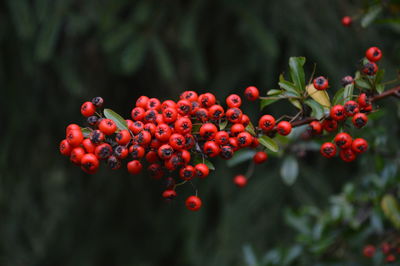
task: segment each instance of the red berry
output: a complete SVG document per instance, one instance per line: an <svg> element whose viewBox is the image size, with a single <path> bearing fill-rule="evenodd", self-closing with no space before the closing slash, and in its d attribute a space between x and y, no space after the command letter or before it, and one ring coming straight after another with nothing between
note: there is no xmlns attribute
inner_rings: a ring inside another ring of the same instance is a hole
<svg viewBox="0 0 400 266"><path fill-rule="evenodd" d="M352 18L349 16L344 16L341 20L342 25L345 27L349 27L352 23Z"/></svg>
<svg viewBox="0 0 400 266"><path fill-rule="evenodd" d="M268 131L272 130L275 126L275 120L273 116L269 115L264 115L260 118L258 126L264 131Z"/></svg>
<svg viewBox="0 0 400 266"><path fill-rule="evenodd" d="M369 61L373 62L377 62L378 61L382 58L382 54L381 50L377 47L371 47L367 49L366 53L366 57Z"/></svg>
<svg viewBox="0 0 400 266"><path fill-rule="evenodd" d="M198 97L199 104L200 102L201 107L205 108L209 108L210 107L216 103L216 99L214 95L210 93L206 93L201 95Z"/></svg>
<svg viewBox="0 0 400 266"><path fill-rule="evenodd" d="M233 148L231 146L227 145L221 147L220 155L223 159L227 160L232 158L234 154Z"/></svg>
<svg viewBox="0 0 400 266"><path fill-rule="evenodd" d="M177 104L174 101L170 100L165 100L161 105L161 110L164 111L168 108L175 109L176 109Z"/></svg>
<svg viewBox="0 0 400 266"><path fill-rule="evenodd" d="M81 114L86 117L88 117L94 115L96 111L96 109L95 105L91 102L86 102L82 104L81 109Z"/></svg>
<svg viewBox="0 0 400 266"><path fill-rule="evenodd" d="M168 141L172 133L172 131L170 127L166 124L159 124L156 128L155 133L155 137L159 140L163 142Z"/></svg>
<svg viewBox="0 0 400 266"><path fill-rule="evenodd" d="M356 155L354 151L350 148L346 148L348 149L342 149L339 154L342 160L346 162L350 162L355 160L356 159Z"/></svg>
<svg viewBox="0 0 400 266"><path fill-rule="evenodd" d="M338 125L337 121L332 119L332 118L328 117L330 118L325 119L322 123L322 127L328 132L331 132L337 130Z"/></svg>
<svg viewBox="0 0 400 266"><path fill-rule="evenodd" d="M81 147L77 147L73 149L72 149L70 157L71 162L72 162L77 165L80 165L82 157L84 156L85 152L83 148Z"/></svg>
<svg viewBox="0 0 400 266"><path fill-rule="evenodd" d="M225 131L220 131L215 134L215 139L216 143L220 145L224 145L228 144L229 136L229 134Z"/></svg>
<svg viewBox="0 0 400 266"><path fill-rule="evenodd" d="M372 258L374 255L376 251L376 248L372 245L369 245L365 246L363 250L363 254L365 257Z"/></svg>
<svg viewBox="0 0 400 266"><path fill-rule="evenodd" d="M235 185L239 187L243 187L247 185L247 181L248 181L246 177L242 175L238 175L234 177L233 181Z"/></svg>
<svg viewBox="0 0 400 266"><path fill-rule="evenodd" d="M194 136L191 134L187 134L184 136L185 140L185 146L184 148L188 150L192 149L195 146L196 142Z"/></svg>
<svg viewBox="0 0 400 266"><path fill-rule="evenodd" d="M216 126L214 124L210 123L205 123L207 124L203 124L200 128L199 133L201 137L207 140L213 139L218 130Z"/></svg>
<svg viewBox="0 0 400 266"><path fill-rule="evenodd" d="M144 148L140 146L136 145L132 145L129 149L123 146L120 145L114 148L114 155L119 159L124 159L128 156L129 152L130 152L135 159L138 158L140 158L144 156ZM134 149L136 146L136 150ZM132 147L132 152L131 150Z"/></svg>
<svg viewBox="0 0 400 266"><path fill-rule="evenodd" d="M96 146L90 139L84 139L82 143L82 144L84 148L87 153L94 153Z"/></svg>
<svg viewBox="0 0 400 266"><path fill-rule="evenodd" d="M148 110L152 109L155 110L159 111L161 109L161 105L160 101L156 98L150 98L147 103L146 108Z"/></svg>
<svg viewBox="0 0 400 266"><path fill-rule="evenodd" d="M226 99L226 103L229 108L234 108L234 107L238 108L240 107L242 102L240 96L236 94L233 94L229 95Z"/></svg>
<svg viewBox="0 0 400 266"><path fill-rule="evenodd" d="M361 70L362 70L363 73L369 76L371 76L375 75L378 70L378 67L376 63L372 62L367 62L369 63L364 64Z"/></svg>
<svg viewBox="0 0 400 266"><path fill-rule="evenodd" d="M190 196L186 199L185 204L188 210L195 211L199 210L202 204L201 199L199 197L195 196Z"/></svg>
<svg viewBox="0 0 400 266"><path fill-rule="evenodd" d="M285 136L289 134L290 134L290 133L292 129L292 127L290 123L286 121L281 121L281 123L280 121L276 127L276 131L277 129L278 134Z"/></svg>
<svg viewBox="0 0 400 266"><path fill-rule="evenodd" d="M190 162L191 156L190 152L184 149L185 150L182 150L177 153L179 157L183 160L184 164L188 164Z"/></svg>
<svg viewBox="0 0 400 266"><path fill-rule="evenodd" d="M112 155L112 148L109 144L105 143L104 143L102 144L101 144L95 148L95 154L98 158L103 159L105 159Z"/></svg>
<svg viewBox="0 0 400 266"><path fill-rule="evenodd" d="M393 254L389 254L391 255L388 255L385 259L386 262L391 263L389 262L393 262L397 259L396 258Z"/></svg>
<svg viewBox="0 0 400 266"><path fill-rule="evenodd" d="M128 130L122 130L116 134L116 139L117 143L121 145L125 145L128 144L131 139L131 136Z"/></svg>
<svg viewBox="0 0 400 266"><path fill-rule="evenodd" d="M266 152L262 151L258 151L253 157L253 161L257 164L260 164L266 161L268 157Z"/></svg>
<svg viewBox="0 0 400 266"><path fill-rule="evenodd" d="M242 132L238 134L237 138L239 147L247 147L251 145L253 141L253 138L251 134L247 132Z"/></svg>
<svg viewBox="0 0 400 266"><path fill-rule="evenodd" d="M388 254L391 250L392 247L391 246L388 242L383 242L381 245L381 249L384 254Z"/></svg>
<svg viewBox="0 0 400 266"><path fill-rule="evenodd" d="M192 129L192 123L190 119L185 117L181 118L179 118L175 123L174 127L176 132L185 135L191 133Z"/></svg>
<svg viewBox="0 0 400 266"><path fill-rule="evenodd" d="M243 124L237 123L233 125L232 125L230 130L231 132L231 136L236 136L240 133L245 131L245 128Z"/></svg>
<svg viewBox="0 0 400 266"><path fill-rule="evenodd" d="M87 173L92 174L96 172L99 166L99 161L96 156L92 153L88 153L84 155L83 156L81 159L81 169Z"/></svg>
<svg viewBox="0 0 400 266"><path fill-rule="evenodd" d="M162 197L166 199L170 200L174 199L177 195L178 194L174 191L176 190L169 189L167 190L166 190L162 193Z"/></svg>
<svg viewBox="0 0 400 266"><path fill-rule="evenodd" d="M327 142L323 144L322 143L320 150L321 154L325 157L327 158L331 158L335 156L336 154L336 147L333 143Z"/></svg>
<svg viewBox="0 0 400 266"><path fill-rule="evenodd" d="M136 160L131 160L133 161L130 161L127 165L128 172L135 175L140 173L142 169L142 163L141 165L140 161Z"/></svg>
<svg viewBox="0 0 400 266"><path fill-rule="evenodd" d="M215 141L206 141L204 144L203 150L206 155L210 157L214 157L218 155L220 155L219 154L221 150L219 146L217 145Z"/></svg>
<svg viewBox="0 0 400 266"><path fill-rule="evenodd" d="M341 121L345 119L346 118L345 114L345 110L343 106L341 105L336 105L332 107L330 111L330 117L335 120L337 121Z"/></svg>
<svg viewBox="0 0 400 266"><path fill-rule="evenodd" d="M117 129L116 123L112 120L110 119L103 119L99 124L99 130L102 132L106 135L112 135Z"/></svg>
<svg viewBox="0 0 400 266"><path fill-rule="evenodd" d="M357 138L353 140L352 145L351 147L353 151L359 154L365 152L368 148L368 143L365 139L361 138Z"/></svg>
<svg viewBox="0 0 400 266"><path fill-rule="evenodd" d="M193 179L196 175L196 171L194 167L190 165L188 165L180 169L179 174L181 178L185 180L189 180Z"/></svg>
<svg viewBox="0 0 400 266"><path fill-rule="evenodd" d="M145 108L147 107L147 104L149 100L149 97L145 96L141 96L137 99L136 103L136 107L140 107L144 109Z"/></svg>
<svg viewBox="0 0 400 266"><path fill-rule="evenodd" d="M315 89L320 90L326 90L329 86L328 80L324 77L322 76L320 76L318 77L313 80L313 84L315 88Z"/></svg>
<svg viewBox="0 0 400 266"><path fill-rule="evenodd" d="M202 163L195 165L196 173L197 177L202 178L206 178L209 174L209 169L207 165Z"/></svg>
<svg viewBox="0 0 400 266"><path fill-rule="evenodd" d="M353 116L357 113L359 112L358 104L354 101L350 100L351 101L347 101L344 105L345 112L346 116Z"/></svg>
<svg viewBox="0 0 400 266"><path fill-rule="evenodd" d="M151 134L147 131L144 130L142 131L134 137L134 142L135 142L140 145L146 146L147 145L151 142L152 139Z"/></svg>
<svg viewBox="0 0 400 266"><path fill-rule="evenodd" d="M197 101L198 97L198 94L194 91L187 91L183 92L180 96L180 99L185 99L191 101Z"/></svg>
<svg viewBox="0 0 400 266"><path fill-rule="evenodd" d="M227 110L226 114L226 118L232 123L240 123L242 119L243 114L241 110L239 108L235 108L235 107Z"/></svg>
<svg viewBox="0 0 400 266"><path fill-rule="evenodd" d="M346 133L342 132L344 133L340 133L335 136L334 141L337 146L342 149L346 149L351 147L352 141L352 139L350 135Z"/></svg>
<svg viewBox="0 0 400 266"><path fill-rule="evenodd" d="M157 180L163 177L164 173L164 172L161 165L157 163L154 163L150 165L149 166L147 169L150 175L153 179L157 179Z"/></svg>
<svg viewBox="0 0 400 266"><path fill-rule="evenodd" d="M65 139L60 142L59 149L61 154L66 156L70 156L72 149L72 147L66 139Z"/></svg>
<svg viewBox="0 0 400 266"><path fill-rule="evenodd" d="M318 121L314 121L310 122L308 130L309 130L312 135L318 135L322 133L322 126L320 122Z"/></svg>
<svg viewBox="0 0 400 266"><path fill-rule="evenodd" d="M209 118L213 120L217 120L221 119L224 115L224 110L222 106L216 104L212 106L211 106L208 111L209 115Z"/></svg>
<svg viewBox="0 0 400 266"><path fill-rule="evenodd" d="M139 121L143 119L145 115L146 112L144 108L140 107L136 107L134 108L133 108L131 112L131 116L134 121Z"/></svg>
<svg viewBox="0 0 400 266"><path fill-rule="evenodd" d="M166 144L165 144L161 146L160 146L158 150L158 155L161 159L165 160L170 158L173 154L174 150L170 145Z"/></svg>
<svg viewBox="0 0 400 266"><path fill-rule="evenodd" d="M185 148L185 141L186 141L184 136L180 134L174 133L174 135L173 133L169 139L169 143L175 151L176 150L181 150Z"/></svg>
<svg viewBox="0 0 400 266"><path fill-rule="evenodd" d="M74 130L70 130L67 134L67 138L66 138L68 142L71 146L75 147L81 144L84 138L83 134L82 133L81 129L72 129Z"/></svg>
<svg viewBox="0 0 400 266"><path fill-rule="evenodd" d="M71 130L79 130L81 129L79 125L75 124L71 124L67 126L66 130L66 134L69 134L67 133Z"/></svg>
<svg viewBox="0 0 400 266"><path fill-rule="evenodd" d="M357 100L360 107L362 107L362 108L367 106L371 104L370 103L368 99L366 94L364 93L363 93L359 95L358 100Z"/></svg>
<svg viewBox="0 0 400 266"><path fill-rule="evenodd" d="M358 113L356 114L355 114L352 120L353 125L358 128L361 128L367 124L368 120L368 118L366 114L362 113Z"/></svg>
<svg viewBox="0 0 400 266"><path fill-rule="evenodd" d="M107 161L107 165L113 170L116 170L120 168L121 166L121 162L117 157L112 155L113 156L108 157Z"/></svg>
<svg viewBox="0 0 400 266"><path fill-rule="evenodd" d="M97 144L99 144L103 142L105 138L104 134L99 130L95 130L90 133L89 137L92 142L92 143Z"/></svg>
<svg viewBox="0 0 400 266"><path fill-rule="evenodd" d="M191 108L192 106L190 101L186 100L179 100L177 104L177 112L181 115L187 115L191 112Z"/></svg>
<svg viewBox="0 0 400 266"><path fill-rule="evenodd" d="M246 127L250 122L250 120L248 116L244 114L242 115L242 119L240 123L244 125Z"/></svg>
<svg viewBox="0 0 400 266"><path fill-rule="evenodd" d="M247 100L252 101L254 101L258 99L259 97L259 91L256 87L252 86L246 88L244 94L247 99Z"/></svg>
<svg viewBox="0 0 400 266"><path fill-rule="evenodd" d="M168 107L164 109L162 113L164 121L167 123L171 123L176 121L178 114L177 110L174 108Z"/></svg>

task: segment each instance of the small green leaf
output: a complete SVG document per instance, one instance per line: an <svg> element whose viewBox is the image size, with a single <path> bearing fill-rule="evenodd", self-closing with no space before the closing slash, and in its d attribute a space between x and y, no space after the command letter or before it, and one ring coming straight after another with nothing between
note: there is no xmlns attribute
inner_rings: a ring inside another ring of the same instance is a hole
<svg viewBox="0 0 400 266"><path fill-rule="evenodd" d="M300 96L300 94L296 89L295 84L284 79L283 75L281 73L279 84L278 82L279 87L288 92L293 94L295 96Z"/></svg>
<svg viewBox="0 0 400 266"><path fill-rule="evenodd" d="M312 111L312 116L318 119L321 119L324 115L324 107L315 101L311 99L309 99L305 101L306 104L311 107Z"/></svg>
<svg viewBox="0 0 400 266"><path fill-rule="evenodd" d="M281 99L261 99L260 104L260 110L262 110L269 105L276 102L277 101Z"/></svg>
<svg viewBox="0 0 400 266"><path fill-rule="evenodd" d="M301 104L298 100L294 99L289 99L290 103L300 110L302 110L302 106Z"/></svg>
<svg viewBox="0 0 400 266"><path fill-rule="evenodd" d="M227 161L227 165L228 167L232 167L237 165L241 163L251 159L254 155L257 152L253 150L241 150L236 152L235 152L233 157L229 160Z"/></svg>
<svg viewBox="0 0 400 266"><path fill-rule="evenodd" d="M276 96L281 94L284 92L281 90L276 89L272 89L268 91L267 94L267 95L272 96Z"/></svg>
<svg viewBox="0 0 400 266"><path fill-rule="evenodd" d="M254 136L256 136L254 125L250 122L249 123L246 127L245 130Z"/></svg>
<svg viewBox="0 0 400 266"><path fill-rule="evenodd" d="M219 123L219 128L220 130L224 130L228 124L228 120L226 119L222 120L220 120Z"/></svg>
<svg viewBox="0 0 400 266"><path fill-rule="evenodd" d="M380 5L376 5L371 7L370 7L366 14L362 17L361 22L361 26L365 28L366 27L370 25L378 16L382 11L382 7Z"/></svg>
<svg viewBox="0 0 400 266"><path fill-rule="evenodd" d="M400 211L399 206L396 200L393 195L387 194L382 198L381 205L381 206L385 215L392 223L395 227L399 229L400 227Z"/></svg>
<svg viewBox="0 0 400 266"><path fill-rule="evenodd" d="M203 157L196 157L192 159L192 161L194 165L198 164L203 163L211 170L215 170L215 168L213 164L209 161L206 159L201 158Z"/></svg>
<svg viewBox="0 0 400 266"><path fill-rule="evenodd" d="M92 131L88 128L85 128L81 127L81 131L84 137L87 138L88 138L91 132Z"/></svg>
<svg viewBox="0 0 400 266"><path fill-rule="evenodd" d="M306 61L305 57L290 57L289 62L290 74L292 81L295 85L296 90L300 93L304 92L305 88L305 76L303 67Z"/></svg>
<svg viewBox="0 0 400 266"><path fill-rule="evenodd" d="M286 185L293 185L295 182L297 178L299 171L297 159L292 156L287 156L284 160L281 166L280 172L282 179Z"/></svg>
<svg viewBox="0 0 400 266"><path fill-rule="evenodd" d="M384 77L385 71L384 69L379 69L376 74L375 79L375 83L377 84L381 83Z"/></svg>
<svg viewBox="0 0 400 266"><path fill-rule="evenodd" d="M339 89L335 94L332 103L333 101L333 105L342 104L343 104L344 100L343 101L344 97L344 90L345 88L343 87Z"/></svg>
<svg viewBox="0 0 400 266"><path fill-rule="evenodd" d="M359 79L355 80L355 86L362 89L371 89L371 84L367 81L363 79Z"/></svg>
<svg viewBox="0 0 400 266"><path fill-rule="evenodd" d="M261 144L268 149L274 152L278 152L279 148L278 144L271 138L267 136L263 136L259 138L258 139L260 143Z"/></svg>
<svg viewBox="0 0 400 266"><path fill-rule="evenodd" d="M352 83L347 85L346 85L344 89L343 96L343 103L349 101L351 98L353 94L354 86L354 84Z"/></svg>
<svg viewBox="0 0 400 266"><path fill-rule="evenodd" d="M377 86L376 84L376 89L379 94L380 94L384 91L385 87L383 84L378 84Z"/></svg>
<svg viewBox="0 0 400 266"><path fill-rule="evenodd" d="M104 116L109 119L113 120L116 124L118 128L118 129L123 130L128 130L127 121L118 114L112 110L110 109L104 109Z"/></svg>

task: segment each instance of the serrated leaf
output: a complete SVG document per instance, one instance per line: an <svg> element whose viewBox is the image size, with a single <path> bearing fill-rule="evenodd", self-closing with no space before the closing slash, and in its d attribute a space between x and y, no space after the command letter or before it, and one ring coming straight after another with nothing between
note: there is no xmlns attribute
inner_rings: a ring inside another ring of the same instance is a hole
<svg viewBox="0 0 400 266"><path fill-rule="evenodd" d="M128 130L127 121L118 114L112 110L110 109L104 109L104 111L103 112L105 117L114 121L116 124L118 128L118 129L123 130Z"/></svg>
<svg viewBox="0 0 400 266"><path fill-rule="evenodd" d="M310 99L309 99L305 101L306 104L311 107L312 111L312 116L318 119L321 119L324 115L324 107L315 101Z"/></svg>
<svg viewBox="0 0 400 266"><path fill-rule="evenodd" d="M355 86L362 89L371 89L371 84L367 81L362 79L359 79L355 80Z"/></svg>
<svg viewBox="0 0 400 266"><path fill-rule="evenodd" d="M229 160L227 161L227 165L228 167L232 167L237 165L241 163L249 160L252 159L256 151L252 150L240 150L236 152L235 152L233 157Z"/></svg>
<svg viewBox="0 0 400 266"><path fill-rule="evenodd" d="M305 57L291 57L289 60L290 75L293 83L295 84L295 87L298 92L301 93L304 91L305 87L305 76L303 67L306 61Z"/></svg>
<svg viewBox="0 0 400 266"><path fill-rule="evenodd" d="M254 126L251 121L250 121L248 125L246 126L245 130L254 136L256 136L255 130Z"/></svg>
<svg viewBox="0 0 400 266"><path fill-rule="evenodd" d="M306 88L308 94L318 103L325 107L329 108L331 105L328 93L324 90L321 91L316 89L315 88L313 84L309 84Z"/></svg>
<svg viewBox="0 0 400 266"><path fill-rule="evenodd" d="M376 5L371 7L370 7L366 14L362 17L361 22L361 26L365 28L366 27L370 25L378 16L382 11L382 7L380 5Z"/></svg>
<svg viewBox="0 0 400 266"><path fill-rule="evenodd" d="M344 90L345 88L343 87L341 88L336 92L332 101L333 105L342 104L343 104L344 100L343 101L344 97Z"/></svg>
<svg viewBox="0 0 400 266"><path fill-rule="evenodd" d="M219 123L219 128L220 130L224 130L228 124L228 120L226 119L222 120L220 120Z"/></svg>
<svg viewBox="0 0 400 266"><path fill-rule="evenodd" d="M293 185L295 182L297 178L299 170L297 159L292 156L287 156L284 160L281 166L280 172L282 179L286 185Z"/></svg>
<svg viewBox="0 0 400 266"><path fill-rule="evenodd" d="M92 131L88 128L82 128L81 126L81 131L84 137L87 138L88 138L91 132Z"/></svg>
<svg viewBox="0 0 400 266"><path fill-rule="evenodd" d="M192 161L194 165L201 163L203 163L211 170L215 170L215 168L213 164L209 161L206 159L204 159L200 157L194 157Z"/></svg>
<svg viewBox="0 0 400 266"><path fill-rule="evenodd" d="M263 136L259 138L258 139L260 143L261 144L268 149L274 152L278 152L279 148L278 144L271 138L267 136Z"/></svg>
<svg viewBox="0 0 400 266"><path fill-rule="evenodd" d="M382 208L385 215L392 223L395 227L399 229L400 227L400 211L399 206L396 200L393 195L387 194L382 198L381 204L381 208Z"/></svg>

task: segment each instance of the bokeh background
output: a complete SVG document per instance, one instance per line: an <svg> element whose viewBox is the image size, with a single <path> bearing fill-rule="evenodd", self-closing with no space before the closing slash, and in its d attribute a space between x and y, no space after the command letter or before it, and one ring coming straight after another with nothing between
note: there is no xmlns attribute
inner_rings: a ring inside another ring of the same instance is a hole
<svg viewBox="0 0 400 266"><path fill-rule="evenodd" d="M245 86L256 85L264 95L270 89L276 89L279 74L288 70L287 63L290 56L307 56L307 79L315 61L318 73L329 77L332 90L339 88L341 76L353 74L367 47L378 45L384 52L382 66L387 69L388 79L395 77L400 60L399 27L376 24L364 29L358 23L349 28L342 27L340 20L343 15L358 15L368 1L252 0L177 1L129 0L100 1L96 0L5 0L0 3L0 263L6 266L33 265L75 265L245 265L244 246L251 245L257 254L292 241L294 233L284 222L284 209L309 204L323 208L332 194L340 192L344 183L362 177L365 172L372 171L369 155L350 165L335 159L327 162L315 152L301 152L299 177L293 186L286 186L279 176L282 158L272 158L262 166L258 166L247 188L239 189L232 184L232 176L246 170L246 163L230 168L221 159L215 162L217 170L207 179L196 183L204 204L201 212L191 213L184 208L184 198L192 192L190 186L180 188L179 196L174 202L166 203L161 199L162 185L145 174L130 176L124 169L112 171L104 167L96 175L88 176L58 153L58 143L64 138L66 124L73 123L85 124L80 112L81 103L95 96L102 96L109 107L127 118L138 96L143 94L162 99L177 99L179 94L187 88L202 92L211 91L221 99L232 93L241 94ZM399 149L399 107L393 100L385 100L386 111L374 128L367 129L365 135L375 138L379 135L391 161L397 157L390 152ZM278 115L295 111L290 105L276 104L263 111ZM260 114L258 105L247 103L244 108L255 122Z"/></svg>

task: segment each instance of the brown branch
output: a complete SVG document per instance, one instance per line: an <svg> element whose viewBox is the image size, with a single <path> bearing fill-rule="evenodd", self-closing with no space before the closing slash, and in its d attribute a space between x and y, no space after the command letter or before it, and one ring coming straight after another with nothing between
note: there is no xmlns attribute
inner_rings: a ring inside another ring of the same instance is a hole
<svg viewBox="0 0 400 266"><path fill-rule="evenodd" d="M392 96L399 97L400 93L400 86L393 88L386 91L378 95L371 97L370 100L372 102L376 101ZM307 117L293 122L291 123L292 127L296 127L308 124L313 121L317 121L319 120L313 117Z"/></svg>

